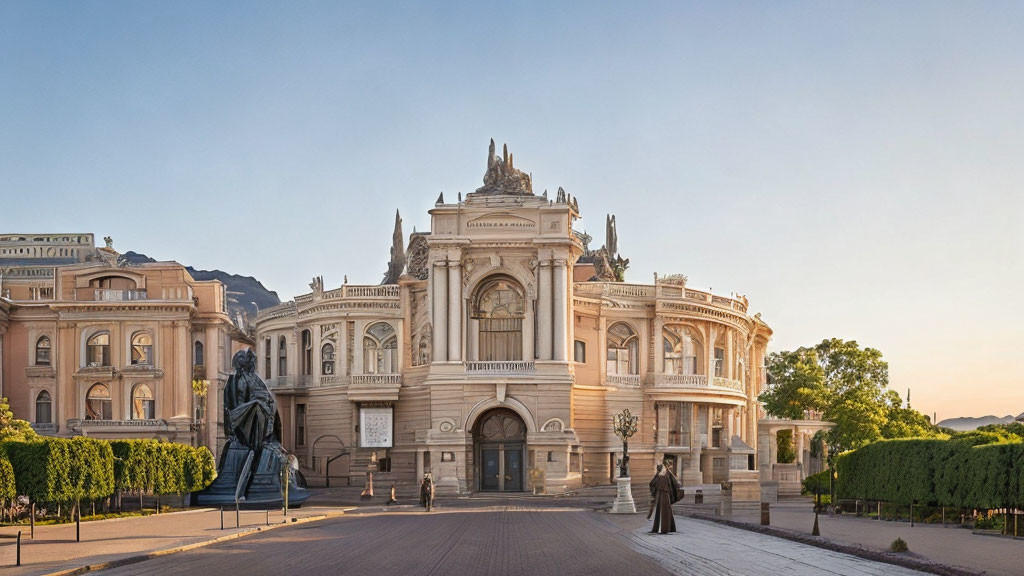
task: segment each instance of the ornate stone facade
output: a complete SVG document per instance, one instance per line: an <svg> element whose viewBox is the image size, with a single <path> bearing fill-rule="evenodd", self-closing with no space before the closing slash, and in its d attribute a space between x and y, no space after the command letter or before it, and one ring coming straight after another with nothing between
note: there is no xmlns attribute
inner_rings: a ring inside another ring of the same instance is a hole
<svg viewBox="0 0 1024 576"><path fill-rule="evenodd" d="M670 276L646 285L620 282L628 262L619 255L614 220L609 216L604 248L607 274L595 275L594 254L582 242L591 238L571 228L580 215L577 200L561 189L554 200L533 194L531 177L514 168L511 153L496 157L492 141L483 187L452 204L440 199L431 211L431 232L411 235L403 272L394 282L376 286L345 285L262 311L256 323L259 370L281 398L285 445L299 454L304 471L314 484L327 473L327 460L334 459L329 473L360 484L371 466L383 480L412 484L431 471L439 492L460 493L491 490L566 490L584 484L612 483L621 445L612 433L611 416L625 408L640 416L640 430L629 446L636 479L653 473L656 461L668 460L688 487L732 481L736 498L758 499L757 441L758 395L765 386L764 357L771 330L758 317L747 315L747 301L687 288L685 276ZM370 446L361 427L364 410L371 410L376 433ZM378 425L390 421L394 433L382 442Z"/></svg>

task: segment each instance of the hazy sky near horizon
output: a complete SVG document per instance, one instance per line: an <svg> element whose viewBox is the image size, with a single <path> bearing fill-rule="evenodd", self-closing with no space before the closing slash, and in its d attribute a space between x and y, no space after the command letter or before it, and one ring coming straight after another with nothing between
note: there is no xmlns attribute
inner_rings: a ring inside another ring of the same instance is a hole
<svg viewBox="0 0 1024 576"><path fill-rule="evenodd" d="M688 274L691 285L744 294L775 330L772 349L788 349L836 336L880 349L889 362L891 385L903 394L911 387L914 407L940 417L1024 412L1024 378L1020 376L1024 246L1019 223L1024 207L1024 39L1024 3L915 2L553 3L79 2L4 1L0 6L0 232L87 232L113 237L117 249L256 277L286 300L308 290L309 278L322 273L326 284L378 283L385 271L395 208L401 209L406 233L430 228L427 212L442 189L448 201L481 185L489 137L508 144L518 167L533 174L536 192L561 186L578 198L585 219L577 223L602 244L605 213L617 214L620 251L632 261L627 280L650 283L653 272Z"/></svg>

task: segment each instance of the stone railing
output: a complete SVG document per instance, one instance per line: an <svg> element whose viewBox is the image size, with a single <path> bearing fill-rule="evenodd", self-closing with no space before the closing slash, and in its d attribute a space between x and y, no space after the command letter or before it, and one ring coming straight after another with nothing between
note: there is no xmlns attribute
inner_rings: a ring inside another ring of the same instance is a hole
<svg viewBox="0 0 1024 576"><path fill-rule="evenodd" d="M106 427L152 427L167 426L166 420L149 419L127 420L111 420L87 419L80 421L80 425L87 427L95 427L99 426Z"/></svg>
<svg viewBox="0 0 1024 576"><path fill-rule="evenodd" d="M534 362L526 361L471 361L465 363L466 370L467 374L508 375L514 375L529 374L535 372L535 366Z"/></svg>
<svg viewBox="0 0 1024 576"><path fill-rule="evenodd" d="M743 392L743 385L739 381L721 377L714 377L710 379L707 375L658 374L655 374L654 383L656 388L686 388L709 389L725 389L733 391Z"/></svg>
<svg viewBox="0 0 1024 576"><path fill-rule="evenodd" d="M400 385L402 380L402 375L398 373L391 373L387 374L363 374L351 376L351 386L389 386Z"/></svg>
<svg viewBox="0 0 1024 576"><path fill-rule="evenodd" d="M130 301L147 300L147 292L144 290L122 290L98 289L94 291L94 301Z"/></svg>
<svg viewBox="0 0 1024 576"><path fill-rule="evenodd" d="M321 375L319 378L319 386L323 387L339 385L344 383L345 379L342 375L331 374L333 375Z"/></svg>
<svg viewBox="0 0 1024 576"><path fill-rule="evenodd" d="M683 286L675 284L660 283L653 285L632 284L609 282L578 282L573 285L574 296L587 297L620 297L643 298L663 298L669 300L685 299L730 309L743 313L747 312L747 306L740 300L711 294L703 291L688 289Z"/></svg>
<svg viewBox="0 0 1024 576"><path fill-rule="evenodd" d="M606 385L620 386L639 387L641 384L641 379L640 375L626 374L606 374Z"/></svg>
<svg viewBox="0 0 1024 576"><path fill-rule="evenodd" d="M296 312L296 306L295 302L286 302L260 311L257 317L258 321L273 319L288 316L294 316Z"/></svg>

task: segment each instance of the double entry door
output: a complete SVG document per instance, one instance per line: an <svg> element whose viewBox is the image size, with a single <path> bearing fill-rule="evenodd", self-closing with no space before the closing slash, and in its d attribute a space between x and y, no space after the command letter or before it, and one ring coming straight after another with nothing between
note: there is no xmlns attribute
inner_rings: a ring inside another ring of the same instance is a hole
<svg viewBox="0 0 1024 576"><path fill-rule="evenodd" d="M522 463L523 455L523 447L521 443L511 444L485 445L480 448L480 485L482 491L521 491L523 487Z"/></svg>

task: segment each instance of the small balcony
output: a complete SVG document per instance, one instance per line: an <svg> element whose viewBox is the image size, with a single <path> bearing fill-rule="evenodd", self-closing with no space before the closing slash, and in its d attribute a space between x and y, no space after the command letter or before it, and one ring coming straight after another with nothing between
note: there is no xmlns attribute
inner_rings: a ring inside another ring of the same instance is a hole
<svg viewBox="0 0 1024 576"><path fill-rule="evenodd" d="M534 362L526 361L471 361L465 363L466 370L466 374L470 376L525 376L532 375L535 371L535 366Z"/></svg>
<svg viewBox="0 0 1024 576"><path fill-rule="evenodd" d="M722 377L709 377L705 375L677 374L655 374L654 383L655 388L674 388L697 389L715 390L737 392L742 394L744 390L743 384L739 381Z"/></svg>
<svg viewBox="0 0 1024 576"><path fill-rule="evenodd" d="M147 300L147 292L144 290L124 290L96 289L94 292L94 301L134 301Z"/></svg>
<svg viewBox="0 0 1024 576"><path fill-rule="evenodd" d="M640 375L632 374L614 374L610 373L606 375L606 384L610 386L633 387L640 387L642 381Z"/></svg>
<svg viewBox="0 0 1024 576"><path fill-rule="evenodd" d="M382 374L363 374L351 376L348 391L349 400L353 402L392 401L397 401L402 379L401 373L384 373Z"/></svg>

